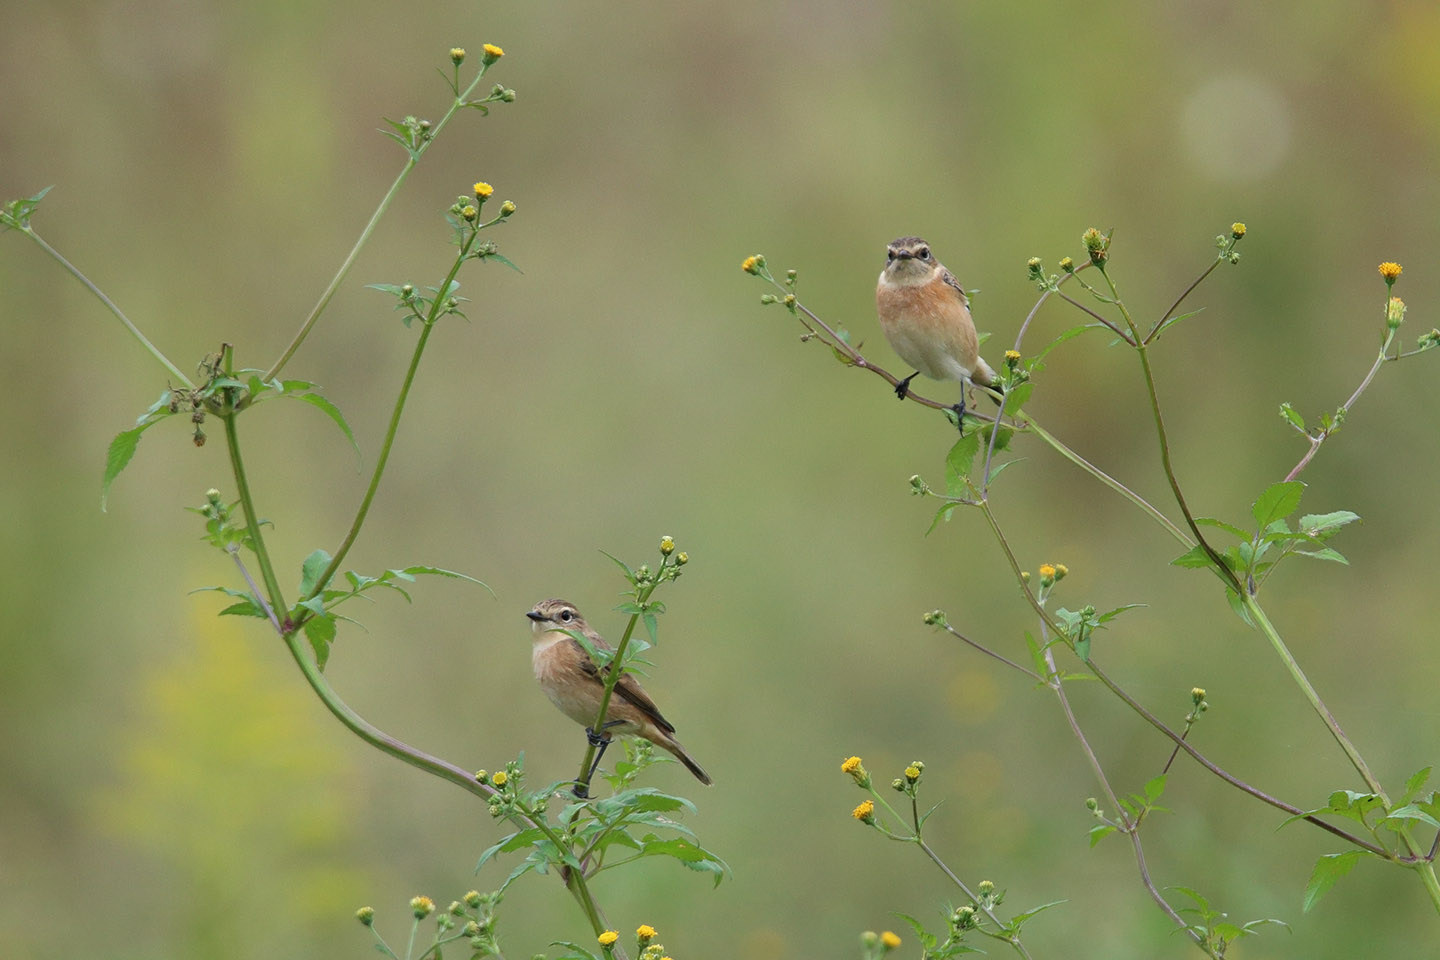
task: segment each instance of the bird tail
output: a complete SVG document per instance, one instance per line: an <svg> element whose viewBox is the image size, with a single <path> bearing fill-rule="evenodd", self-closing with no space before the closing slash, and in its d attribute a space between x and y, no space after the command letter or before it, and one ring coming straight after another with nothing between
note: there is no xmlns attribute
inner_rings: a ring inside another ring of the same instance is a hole
<svg viewBox="0 0 1440 960"><path fill-rule="evenodd" d="M993 369L986 362L983 358L977 356L975 369L971 372L971 378L974 383L998 392L1000 391L999 381L1000 379ZM998 405L999 401L993 396L988 395L992 402Z"/></svg>
<svg viewBox="0 0 1440 960"><path fill-rule="evenodd" d="M666 739L657 741L661 746L676 757L702 784L713 785L713 780L688 754L678 741L668 737Z"/></svg>

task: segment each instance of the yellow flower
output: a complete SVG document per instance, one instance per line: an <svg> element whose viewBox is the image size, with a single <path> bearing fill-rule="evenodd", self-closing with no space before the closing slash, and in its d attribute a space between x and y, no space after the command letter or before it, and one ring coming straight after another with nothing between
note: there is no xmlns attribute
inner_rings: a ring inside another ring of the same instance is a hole
<svg viewBox="0 0 1440 960"><path fill-rule="evenodd" d="M892 931L884 931L881 935L881 941L888 951L898 948L901 944L901 938Z"/></svg>
<svg viewBox="0 0 1440 960"><path fill-rule="evenodd" d="M497 771L492 777L492 783L498 787L503 787L508 780L507 772L503 771Z"/></svg>
<svg viewBox="0 0 1440 960"><path fill-rule="evenodd" d="M677 565L684 565L689 562L688 553L682 551L676 555L676 561Z"/></svg>
<svg viewBox="0 0 1440 960"><path fill-rule="evenodd" d="M1074 273L1074 266L1073 259L1067 256L1061 259L1059 262L1060 267L1067 273Z"/></svg>
<svg viewBox="0 0 1440 960"><path fill-rule="evenodd" d="M487 782L488 773L485 769L481 769L475 772L474 777L478 782L483 783Z"/></svg>
<svg viewBox="0 0 1440 960"><path fill-rule="evenodd" d="M913 765L905 767L904 774L907 780L913 782L919 779L921 772L920 768Z"/></svg>
<svg viewBox="0 0 1440 960"><path fill-rule="evenodd" d="M492 64L499 59L504 56L504 51L500 46L487 43L482 46L483 54L483 60L486 65Z"/></svg>
<svg viewBox="0 0 1440 960"><path fill-rule="evenodd" d="M474 195L482 202L493 194L494 188L489 183L483 182L476 182L473 187Z"/></svg>
<svg viewBox="0 0 1440 960"><path fill-rule="evenodd" d="M1192 701L1197 704L1204 700L1206 696L1206 691L1204 688L1196 687L1191 690Z"/></svg>
<svg viewBox="0 0 1440 960"><path fill-rule="evenodd" d="M873 814L874 808L874 802L868 799L857 806L852 812L852 817L860 821L868 824L873 822L874 818Z"/></svg>
<svg viewBox="0 0 1440 960"><path fill-rule="evenodd" d="M1380 264L1378 270L1388 284L1392 284L1403 271L1403 267L1398 263L1387 261Z"/></svg>
<svg viewBox="0 0 1440 960"><path fill-rule="evenodd" d="M1055 566L1047 563L1040 566L1038 571L1042 581L1054 581L1057 571Z"/></svg>
<svg viewBox="0 0 1440 960"><path fill-rule="evenodd" d="M674 539L668 536L662 536L660 543L660 547L662 554L667 556L674 550L675 546Z"/></svg>
<svg viewBox="0 0 1440 960"><path fill-rule="evenodd" d="M366 906L356 910L356 917L363 925L368 926L373 925L375 912L372 907Z"/></svg>
<svg viewBox="0 0 1440 960"><path fill-rule="evenodd" d="M651 926L647 924L642 924L637 928L636 933L637 939L643 942L653 939L657 935L655 929Z"/></svg>
<svg viewBox="0 0 1440 960"><path fill-rule="evenodd" d="M1232 237L1237 240L1241 239L1246 233L1246 225L1241 222L1232 223Z"/></svg>
<svg viewBox="0 0 1440 960"><path fill-rule="evenodd" d="M467 221L474 221L478 215L478 209L473 205L467 205L461 209L461 217Z"/></svg>
<svg viewBox="0 0 1440 960"><path fill-rule="evenodd" d="M1063 564L1055 564L1055 578L1057 581L1067 576L1069 572L1067 566Z"/></svg>
<svg viewBox="0 0 1440 960"><path fill-rule="evenodd" d="M861 768L861 758L857 756L853 756L842 762L842 773L852 774Z"/></svg>
<svg viewBox="0 0 1440 960"><path fill-rule="evenodd" d="M618 939L618 931L608 930L601 933L597 938L598 942L604 947L611 947Z"/></svg>
<svg viewBox="0 0 1440 960"><path fill-rule="evenodd" d="M460 65L464 60L466 56L466 49L459 47L451 49L449 53L450 58L455 65Z"/></svg>
<svg viewBox="0 0 1440 960"><path fill-rule="evenodd" d="M422 896L413 897L410 903L414 916L418 919L423 919L434 911L434 903L432 899L427 896Z"/></svg>
<svg viewBox="0 0 1440 960"><path fill-rule="evenodd" d="M746 258L742 263L742 270L753 275L758 275L761 259L759 255L753 255Z"/></svg>

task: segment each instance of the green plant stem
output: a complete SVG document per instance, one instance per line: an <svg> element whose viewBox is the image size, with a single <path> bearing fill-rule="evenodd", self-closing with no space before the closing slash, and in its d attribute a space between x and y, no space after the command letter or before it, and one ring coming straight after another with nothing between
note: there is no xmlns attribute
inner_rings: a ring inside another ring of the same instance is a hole
<svg viewBox="0 0 1440 960"><path fill-rule="evenodd" d="M1269 641L1294 681L1326 726L1371 791L1385 799L1385 794L1379 780L1371 771L1358 750L1342 730L1338 722L1326 706L1254 596L1242 592L1241 599L1247 612L1252 620Z"/></svg>
<svg viewBox="0 0 1440 960"><path fill-rule="evenodd" d="M623 657L641 615L635 612L631 617L610 661L595 724L592 729L598 735L603 736L604 726L613 692L622 675ZM588 792L596 745L587 741L587 747L576 782L576 796L585 796ZM662 557L661 566L647 586L636 594L636 605L642 608L659 584L661 575L669 562L669 557Z"/></svg>
<svg viewBox="0 0 1440 960"><path fill-rule="evenodd" d="M407 960L411 960L413 953L414 940L420 924L420 918L413 918L412 927L408 941L405 956Z"/></svg>
<svg viewBox="0 0 1440 960"><path fill-rule="evenodd" d="M1168 437L1160 405L1147 345L1140 341L1138 331L1113 282L1106 271L1102 271L1117 304L1135 338L1134 349L1140 359L1146 383L1149 401L1157 432L1160 448L1163 469L1177 503L1196 543L1201 547L1223 581L1238 593L1244 593L1239 581L1217 552L1204 537L1194 519L1179 484L1172 464Z"/></svg>
<svg viewBox="0 0 1440 960"><path fill-rule="evenodd" d="M1223 252L1199 275L1171 305L1143 339L1142 343L1148 345L1154 339L1170 317L1177 310L1180 305L1227 257ZM1234 240L1226 250L1233 249Z"/></svg>
<svg viewBox="0 0 1440 960"><path fill-rule="evenodd" d="M1025 425L1026 429L1032 431L1065 458L1138 507L1188 549L1194 546L1194 541L1159 510L1124 484L1101 470L1040 426L1038 422L1027 414L1020 412L1015 416Z"/></svg>
<svg viewBox="0 0 1440 960"><path fill-rule="evenodd" d="M1374 363L1351 396L1342 405L1337 412L1347 413L1369 386L1377 374L1380 368L1387 360L1396 359L1387 356L1387 352L1397 334L1397 329L1387 329L1387 336ZM1314 457L1323 443L1339 425L1332 423L1331 427L1313 435L1307 435L1310 445L1308 449L1297 464L1287 474L1284 480L1289 481L1296 479Z"/></svg>
<svg viewBox="0 0 1440 960"><path fill-rule="evenodd" d="M276 618L284 614L287 609L268 549L260 530L260 525L240 448L236 423L238 414L231 412L221 416L226 438L228 454L250 537L273 615L272 620L283 634L284 627ZM256 597L262 601L267 598Z"/></svg>
<svg viewBox="0 0 1440 960"><path fill-rule="evenodd" d="M432 127L430 138L424 141L409 155L400 172L370 218L353 247L283 353L266 372L262 379L268 381L276 377L298 350L339 288L375 228L413 169L458 110L463 109L469 97L484 76L489 66L483 63L475 79L452 103L440 121ZM441 290L448 290L448 285Z"/></svg>
<svg viewBox="0 0 1440 960"><path fill-rule="evenodd" d="M193 389L194 383L170 361L138 328L106 294L57 250L27 225L19 230L31 239L94 295L108 311L117 318L131 335L158 361L162 364L170 375L187 388Z"/></svg>

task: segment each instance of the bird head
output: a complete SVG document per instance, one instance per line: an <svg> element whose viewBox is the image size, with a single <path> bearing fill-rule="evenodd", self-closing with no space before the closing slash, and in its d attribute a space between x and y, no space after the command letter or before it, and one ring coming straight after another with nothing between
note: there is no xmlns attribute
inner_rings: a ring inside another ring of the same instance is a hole
<svg viewBox="0 0 1440 960"><path fill-rule="evenodd" d="M884 273L892 282L903 283L927 279L939 264L934 257L927 241L921 237L899 237L887 246L887 262Z"/></svg>

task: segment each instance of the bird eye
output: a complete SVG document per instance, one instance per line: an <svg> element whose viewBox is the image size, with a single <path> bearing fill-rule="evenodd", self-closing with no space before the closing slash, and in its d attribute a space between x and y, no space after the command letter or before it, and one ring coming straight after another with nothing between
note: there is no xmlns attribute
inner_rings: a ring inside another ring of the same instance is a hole
<svg viewBox="0 0 1440 960"><path fill-rule="evenodd" d="M562 610L560 614L560 619L563 621L568 622L572 619L572 615L571 611L567 610Z"/></svg>
<svg viewBox="0 0 1440 960"><path fill-rule="evenodd" d="M928 248L921 247L917 253L918 257L923 260L930 260L930 252Z"/></svg>
<svg viewBox="0 0 1440 960"><path fill-rule="evenodd" d="M895 259L896 255L895 251L892 248L887 251L887 261L892 261Z"/></svg>

